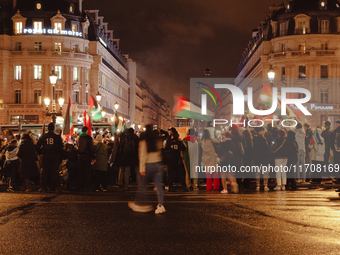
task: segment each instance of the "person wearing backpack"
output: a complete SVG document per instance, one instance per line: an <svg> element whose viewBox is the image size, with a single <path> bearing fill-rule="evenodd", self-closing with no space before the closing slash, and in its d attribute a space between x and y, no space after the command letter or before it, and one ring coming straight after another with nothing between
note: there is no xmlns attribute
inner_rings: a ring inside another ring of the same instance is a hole
<svg viewBox="0 0 340 255"><path fill-rule="evenodd" d="M324 139L321 135L322 132L320 128L317 128L315 131L316 136L321 139L318 142L314 144L310 143L309 147L311 150L311 154L312 166L314 171L312 173L313 183L316 184L321 184L322 178L322 173L324 162L325 147L325 143ZM318 166L322 167L321 168L321 172L317 172Z"/></svg>

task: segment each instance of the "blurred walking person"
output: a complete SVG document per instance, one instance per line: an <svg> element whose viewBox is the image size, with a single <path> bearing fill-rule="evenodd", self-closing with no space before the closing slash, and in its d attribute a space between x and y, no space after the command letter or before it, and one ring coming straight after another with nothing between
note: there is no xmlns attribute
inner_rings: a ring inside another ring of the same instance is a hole
<svg viewBox="0 0 340 255"><path fill-rule="evenodd" d="M139 144L139 167L141 176L144 176L141 186L137 193L135 202L129 202L128 205L133 211L140 212L148 212L153 209L151 205L143 203L143 201L146 201L146 192L147 184L152 177L158 190L157 191L158 204L154 214L161 214L166 212L166 211L163 205L164 196L163 195L163 189L161 185L161 180L163 168L162 164L162 141L159 135L157 130L153 131L151 125L147 125L145 133L145 140L141 140Z"/></svg>

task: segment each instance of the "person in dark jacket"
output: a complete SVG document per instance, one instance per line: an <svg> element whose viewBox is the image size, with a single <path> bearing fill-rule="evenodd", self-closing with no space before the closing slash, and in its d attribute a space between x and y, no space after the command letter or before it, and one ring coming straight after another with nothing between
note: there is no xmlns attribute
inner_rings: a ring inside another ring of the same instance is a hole
<svg viewBox="0 0 340 255"><path fill-rule="evenodd" d="M96 137L97 144L95 145L93 149L94 149L96 158L92 168L95 170L95 191L99 191L101 190L105 192L107 191L107 185L108 157L108 150L107 145L102 142L103 138L99 133Z"/></svg>
<svg viewBox="0 0 340 255"><path fill-rule="evenodd" d="M47 184L48 176L50 176L52 184L54 184L57 193L61 192L60 191L59 186L60 186L59 177L59 172L60 158L63 151L63 144L60 135L55 134L54 131L55 126L53 122L48 125L48 133L41 136L36 146L38 152L43 154L43 159L42 186L40 190L39 188L39 193L45 192Z"/></svg>
<svg viewBox="0 0 340 255"><path fill-rule="evenodd" d="M74 145L68 144L66 146L66 155L67 161L66 166L68 170L69 174L69 179L67 189L73 191L75 190L77 186L78 172L78 152Z"/></svg>
<svg viewBox="0 0 340 255"><path fill-rule="evenodd" d="M275 160L275 167L280 169L276 172L276 176L277 186L273 189L277 191L284 190L285 190L286 180L287 182L286 173L283 168L287 166L288 158L288 150L286 141L287 139L286 131L284 129L280 129L278 133L278 137L274 144L272 148L272 150Z"/></svg>
<svg viewBox="0 0 340 255"><path fill-rule="evenodd" d="M332 131L330 138L330 142L331 148L333 152L334 161L334 165L340 165L340 120L337 120L335 124L335 130ZM340 183L340 178L337 179L336 183ZM340 187L338 191L339 193L340 191Z"/></svg>
<svg viewBox="0 0 340 255"><path fill-rule="evenodd" d="M268 166L270 152L267 140L265 137L265 129L262 127L255 127L255 134L253 140L253 152L252 154L254 166L258 166L256 173L256 191L260 191L260 181L261 171L263 175L263 179L264 191L269 191L268 184L268 171L262 171L265 169L259 167Z"/></svg>
<svg viewBox="0 0 340 255"><path fill-rule="evenodd" d="M82 127L82 132L80 135L78 142L78 150L79 154L78 165L78 189L81 191L85 190L89 190L90 186L91 176L91 163L94 151L93 150L93 144L92 139L89 135L88 133L88 129L86 126Z"/></svg>
<svg viewBox="0 0 340 255"><path fill-rule="evenodd" d="M184 191L188 191L186 184L185 177L185 170L183 162L183 159L181 155L181 151L184 151L186 148L184 144L179 138L179 134L175 131L171 131L171 135L170 136L166 141L165 149L166 153L170 154L169 159L167 163L168 170L168 174L169 192L174 192L175 190L173 185L176 180L178 177L180 181L182 186L182 190Z"/></svg>
<svg viewBox="0 0 340 255"><path fill-rule="evenodd" d="M331 135L331 129L330 131L331 126L331 122L327 121L325 121L325 130L323 131L321 135L324 139L325 145L324 164L327 165L329 164L329 160L331 145L331 139L330 141Z"/></svg>
<svg viewBox="0 0 340 255"><path fill-rule="evenodd" d="M244 165L244 159L246 147L246 144L245 139L243 135L239 133L239 129L237 125L232 125L230 128L231 134L233 135L232 140L236 148L235 155L234 153L235 161L235 165L237 169L236 177L238 182L239 188L246 188L242 182L244 173L239 172L240 168Z"/></svg>
<svg viewBox="0 0 340 255"><path fill-rule="evenodd" d="M308 164L310 165L312 163L311 154L311 147L310 149L311 142L311 138L313 134L313 132L308 123L304 123L303 128L304 126L306 136L305 137L305 149L306 153L305 158L305 165ZM306 166L306 178L309 178L309 174L308 171L309 167L307 168Z"/></svg>
<svg viewBox="0 0 340 255"><path fill-rule="evenodd" d="M252 158L253 148L253 138L252 134L249 129L247 129L242 132L242 133L245 143L245 153L243 161L245 167L246 166L251 166L252 164L253 156ZM246 173L242 176L244 177L243 184L244 188L249 189L250 181L251 178L253 178L252 173Z"/></svg>
<svg viewBox="0 0 340 255"><path fill-rule="evenodd" d="M20 172L20 176L23 180L23 184L24 188L26 188L25 192L29 192L33 190L32 189L30 179L31 178L39 175L39 170L37 165L38 157L37 155L35 146L29 133L24 133L21 139L22 141L19 147L19 149L17 155L20 159L21 163Z"/></svg>
<svg viewBox="0 0 340 255"><path fill-rule="evenodd" d="M134 134L134 130L130 127L125 135L120 138L122 138L121 143L121 156L122 156L120 164L119 178L119 185L124 187L124 190L128 190L130 175L131 169L133 169L136 173L136 179L138 184L140 184L140 175L138 167L138 145L139 141L138 137Z"/></svg>
<svg viewBox="0 0 340 255"><path fill-rule="evenodd" d="M120 141L120 137L116 132L114 135L114 139L113 144L112 151L109 158L109 162L112 174L111 173L111 177L114 185L115 184L118 182L119 169L120 159L121 159L119 151L120 151L121 144Z"/></svg>
<svg viewBox="0 0 340 255"><path fill-rule="evenodd" d="M287 166L292 170L286 174L288 175L287 182L287 189L293 190L297 190L296 181L296 177L295 172L294 170L298 171L300 169L295 168L298 161L298 145L295 138L295 132L291 130L289 131L288 132L287 139L286 144L287 142L288 159Z"/></svg>

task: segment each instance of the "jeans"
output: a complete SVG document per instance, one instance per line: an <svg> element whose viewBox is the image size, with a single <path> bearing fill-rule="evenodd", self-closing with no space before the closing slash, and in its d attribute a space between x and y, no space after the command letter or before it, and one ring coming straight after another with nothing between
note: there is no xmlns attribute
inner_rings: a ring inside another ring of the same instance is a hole
<svg viewBox="0 0 340 255"><path fill-rule="evenodd" d="M285 166L287 166L288 159L286 158L282 158L278 159L275 159L275 167L277 166L281 168L282 165L282 172L281 170L277 172L276 173L277 186L286 185L287 180L287 176L286 173L283 168Z"/></svg>
<svg viewBox="0 0 340 255"><path fill-rule="evenodd" d="M119 170L118 183L119 186L123 186L123 182L124 184L124 188L127 189L128 189L130 177L130 171L131 167L129 166L121 166Z"/></svg>
<svg viewBox="0 0 340 255"><path fill-rule="evenodd" d="M145 175L142 181L140 188L137 192L136 199L136 203L138 204L142 204L146 202L147 201L146 190L148 184L150 179L153 178L157 191L158 205L161 206L163 205L163 199L164 201L163 193L163 189L161 184L161 180L163 169L162 163L161 162L158 162L154 163L147 163L145 169Z"/></svg>
<svg viewBox="0 0 340 255"><path fill-rule="evenodd" d="M298 160L296 165L297 171L297 179L301 179L304 181L306 180L305 163L305 151L303 150L298 150ZM303 172L300 172L301 171Z"/></svg>

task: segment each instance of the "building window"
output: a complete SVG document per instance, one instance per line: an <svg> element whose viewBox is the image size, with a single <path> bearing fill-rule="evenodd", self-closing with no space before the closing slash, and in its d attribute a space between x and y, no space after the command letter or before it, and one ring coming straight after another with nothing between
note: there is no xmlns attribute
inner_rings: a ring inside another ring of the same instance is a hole
<svg viewBox="0 0 340 255"><path fill-rule="evenodd" d="M78 25L72 25L72 31L74 32L78 32Z"/></svg>
<svg viewBox="0 0 340 255"><path fill-rule="evenodd" d="M299 27L298 25L299 31L298 30L299 34L306 34L306 22L304 21L300 22L299 23Z"/></svg>
<svg viewBox="0 0 340 255"><path fill-rule="evenodd" d="M21 90L15 90L15 104L21 104Z"/></svg>
<svg viewBox="0 0 340 255"><path fill-rule="evenodd" d="M78 44L74 44L73 47L73 52L78 53L79 52L79 48Z"/></svg>
<svg viewBox="0 0 340 255"><path fill-rule="evenodd" d="M59 32L57 33L60 34L62 29L62 23L58 22L54 23L54 29Z"/></svg>
<svg viewBox="0 0 340 255"><path fill-rule="evenodd" d="M321 99L321 103L328 103L328 89L320 89Z"/></svg>
<svg viewBox="0 0 340 255"><path fill-rule="evenodd" d="M34 90L34 104L42 104L42 100L41 91L40 89L38 90Z"/></svg>
<svg viewBox="0 0 340 255"><path fill-rule="evenodd" d="M22 74L21 66L15 66L14 69L14 76L15 80L21 80L21 72Z"/></svg>
<svg viewBox="0 0 340 255"><path fill-rule="evenodd" d="M304 42L305 43L300 43L299 46L299 50L303 52L304 54L306 50L306 43Z"/></svg>
<svg viewBox="0 0 340 255"><path fill-rule="evenodd" d="M15 22L15 34L22 34L23 24L22 22Z"/></svg>
<svg viewBox="0 0 340 255"><path fill-rule="evenodd" d="M70 5L69 10L69 11L72 15L74 12L74 6L72 5Z"/></svg>
<svg viewBox="0 0 340 255"><path fill-rule="evenodd" d="M57 103L58 101L58 99L62 97L63 97L63 91L61 90L56 90L55 93L55 99Z"/></svg>
<svg viewBox="0 0 340 255"><path fill-rule="evenodd" d="M90 82L89 81L89 69L86 69L85 72L86 83Z"/></svg>
<svg viewBox="0 0 340 255"><path fill-rule="evenodd" d="M62 66L55 66L55 72L57 75L59 80L60 79L61 81L62 77Z"/></svg>
<svg viewBox="0 0 340 255"><path fill-rule="evenodd" d="M284 22L285 23L280 23L280 36L285 36L286 34L286 23Z"/></svg>
<svg viewBox="0 0 340 255"><path fill-rule="evenodd" d="M42 78L42 66L40 65L34 65L34 79L37 80L41 80Z"/></svg>
<svg viewBox="0 0 340 255"><path fill-rule="evenodd" d="M41 51L42 49L42 42L35 42L35 51Z"/></svg>
<svg viewBox="0 0 340 255"><path fill-rule="evenodd" d="M42 6L41 3L37 3L36 5L36 9L39 10L41 10Z"/></svg>
<svg viewBox="0 0 340 255"><path fill-rule="evenodd" d="M106 87L106 77L103 73L102 75L102 85L105 89Z"/></svg>
<svg viewBox="0 0 340 255"><path fill-rule="evenodd" d="M321 33L329 33L329 20L321 20Z"/></svg>
<svg viewBox="0 0 340 255"><path fill-rule="evenodd" d="M61 44L62 43L55 43L55 51L60 52L62 51L62 48L60 47L62 47Z"/></svg>
<svg viewBox="0 0 340 255"><path fill-rule="evenodd" d="M328 78L328 66L326 65L321 65L321 78Z"/></svg>
<svg viewBox="0 0 340 255"><path fill-rule="evenodd" d="M22 43L20 42L15 42L15 50L17 51L21 51L22 49Z"/></svg>
<svg viewBox="0 0 340 255"><path fill-rule="evenodd" d="M79 81L80 73L80 68L78 67L74 67L73 72L73 81Z"/></svg>
<svg viewBox="0 0 340 255"><path fill-rule="evenodd" d="M299 68L299 79L305 79L306 77L306 66L304 65L300 65Z"/></svg>
<svg viewBox="0 0 340 255"><path fill-rule="evenodd" d="M321 49L324 50L328 50L328 44L326 43L322 44L321 45Z"/></svg>
<svg viewBox="0 0 340 255"><path fill-rule="evenodd" d="M80 97L80 92L78 91L74 91L74 103L78 103L79 105Z"/></svg>
<svg viewBox="0 0 340 255"><path fill-rule="evenodd" d="M35 22L33 23L34 33L42 33L42 22L40 21Z"/></svg>
<svg viewBox="0 0 340 255"><path fill-rule="evenodd" d="M12 115L11 118L11 125L18 125L20 124L20 120L24 119L23 118L23 115Z"/></svg>
<svg viewBox="0 0 340 255"><path fill-rule="evenodd" d="M285 48L286 50L285 45L283 42L281 45L281 52L285 52Z"/></svg>
<svg viewBox="0 0 340 255"><path fill-rule="evenodd" d="M285 67L282 67L281 70L281 75L282 73L281 80L285 80Z"/></svg>

